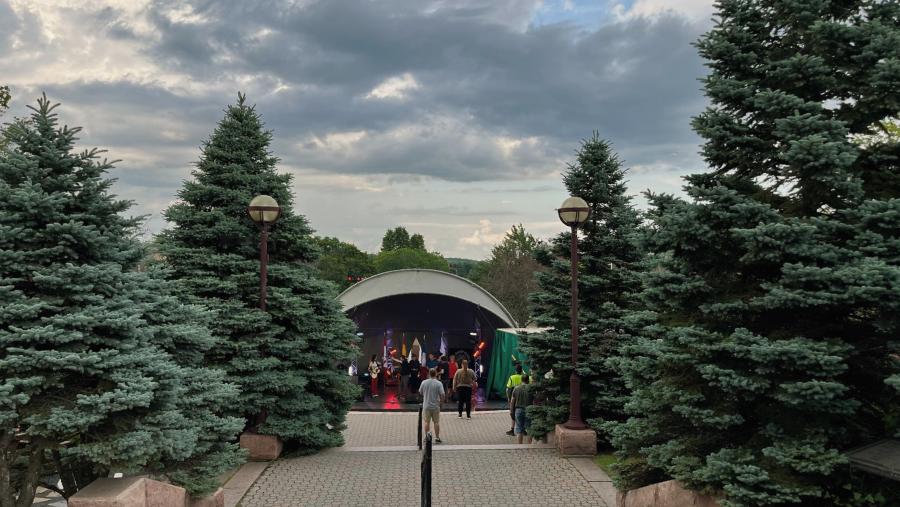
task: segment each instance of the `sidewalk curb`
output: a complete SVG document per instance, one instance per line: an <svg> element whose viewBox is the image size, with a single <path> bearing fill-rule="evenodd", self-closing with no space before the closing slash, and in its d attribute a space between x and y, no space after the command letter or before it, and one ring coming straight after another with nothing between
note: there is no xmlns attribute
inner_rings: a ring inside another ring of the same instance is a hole
<svg viewBox="0 0 900 507"><path fill-rule="evenodd" d="M225 507L234 507L238 505L246 493L269 465L269 462L247 462L236 471L222 487L224 491L225 499Z"/></svg>
<svg viewBox="0 0 900 507"><path fill-rule="evenodd" d="M571 457L566 458L597 493L600 496L607 507L616 507L617 497L618 490L614 486L610 477L594 462L593 458L583 457Z"/></svg>

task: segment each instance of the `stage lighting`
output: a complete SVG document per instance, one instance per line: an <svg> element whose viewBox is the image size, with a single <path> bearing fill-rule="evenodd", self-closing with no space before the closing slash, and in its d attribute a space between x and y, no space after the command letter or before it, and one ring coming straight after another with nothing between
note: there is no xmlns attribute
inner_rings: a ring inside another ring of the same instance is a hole
<svg viewBox="0 0 900 507"><path fill-rule="evenodd" d="M473 332L475 331L469 333L471 337L472 336L477 336L477 332Z"/></svg>
<svg viewBox="0 0 900 507"><path fill-rule="evenodd" d="M357 332L356 335L361 337L362 335L363 337L363 332Z"/></svg>

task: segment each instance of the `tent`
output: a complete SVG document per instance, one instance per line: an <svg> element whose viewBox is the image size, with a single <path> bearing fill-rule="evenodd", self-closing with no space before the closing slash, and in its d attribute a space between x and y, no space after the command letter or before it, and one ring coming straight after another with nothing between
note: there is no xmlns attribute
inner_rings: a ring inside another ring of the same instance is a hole
<svg viewBox="0 0 900 507"><path fill-rule="evenodd" d="M514 371L514 362L521 362L526 373L530 372L526 356L518 349L518 338L521 334L542 332L546 330L541 328L502 328L496 330L492 348L491 361L484 393L488 397L496 396L500 398L505 398L506 385L507 381Z"/></svg>

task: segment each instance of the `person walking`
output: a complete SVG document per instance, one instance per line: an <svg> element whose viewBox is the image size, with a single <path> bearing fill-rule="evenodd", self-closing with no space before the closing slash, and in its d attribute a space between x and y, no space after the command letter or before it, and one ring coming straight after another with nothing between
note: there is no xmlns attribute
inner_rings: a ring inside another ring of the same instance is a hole
<svg viewBox="0 0 900 507"><path fill-rule="evenodd" d="M428 369L428 379L422 382L417 392L422 395L424 430L427 434L430 430L430 422L434 421L435 437L435 443L441 443L440 432L440 414L441 404L445 395L445 391L441 382L436 378L437 372L435 368Z"/></svg>
<svg viewBox="0 0 900 507"><path fill-rule="evenodd" d="M526 373L521 376L521 384L513 389L512 395L510 401L510 411L515 423L515 432L518 444L522 444L527 432L530 432L530 421L527 416L527 407L531 405L533 400L529 382L529 377ZM532 437L529 433L527 436L527 443L532 444Z"/></svg>
<svg viewBox="0 0 900 507"><path fill-rule="evenodd" d="M522 383L523 368L520 363L515 363L515 371L509 378L506 385L506 395L508 402L508 406L511 402L511 399L514 388ZM515 420L515 416L511 408L510 410L511 422L511 426L510 430L506 432L507 435L514 436Z"/></svg>
<svg viewBox="0 0 900 507"><path fill-rule="evenodd" d="M379 366L376 360L377 356L376 354L372 354L368 369L371 379L371 394L372 398L378 397L378 376L380 372Z"/></svg>
<svg viewBox="0 0 900 507"><path fill-rule="evenodd" d="M409 362L407 357L403 357L400 366L400 380L398 390L398 398L406 399L409 389L409 380L411 371Z"/></svg>
<svg viewBox="0 0 900 507"><path fill-rule="evenodd" d="M468 419L471 419L472 391L476 378L473 370L469 369L467 360L463 360L460 367L456 373L453 380L453 389L457 394L457 400L458 417L461 418L464 407Z"/></svg>

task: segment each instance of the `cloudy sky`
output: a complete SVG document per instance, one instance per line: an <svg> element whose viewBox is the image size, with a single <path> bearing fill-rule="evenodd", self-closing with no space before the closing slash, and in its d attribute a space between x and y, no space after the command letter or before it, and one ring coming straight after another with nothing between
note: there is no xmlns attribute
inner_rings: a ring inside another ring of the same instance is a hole
<svg viewBox="0 0 900 507"><path fill-rule="evenodd" d="M82 144L108 149L111 158L122 159L115 171L117 193L136 202L135 212L148 215L148 235L167 226L161 216L197 159L200 145L239 90L246 92L275 136L273 151L281 160L280 170L294 174L295 206L321 234L340 237L374 253L386 228L401 225L426 237L427 246L449 256L484 258L512 224L521 223L537 236L548 237L561 229L554 210L566 196L559 177L581 140L595 130L612 142L630 171L630 190L679 191L680 176L704 167L689 122L705 105L698 80L706 71L690 43L711 26L711 0L150 0L0 0L0 83L13 87L12 115L21 115L42 91L63 104L59 111L64 123L83 126Z"/></svg>

